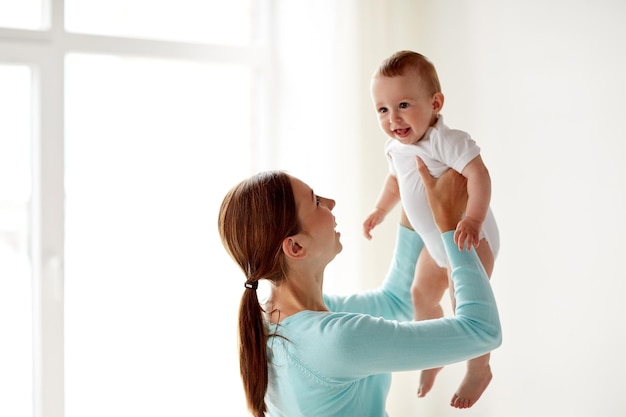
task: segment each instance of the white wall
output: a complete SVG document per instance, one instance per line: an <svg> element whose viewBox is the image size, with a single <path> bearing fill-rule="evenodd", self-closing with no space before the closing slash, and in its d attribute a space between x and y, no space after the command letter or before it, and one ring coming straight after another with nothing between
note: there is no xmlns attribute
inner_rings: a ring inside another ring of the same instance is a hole
<svg viewBox="0 0 626 417"><path fill-rule="evenodd" d="M448 125L469 131L481 146L494 183L492 204L501 229L502 249L492 277L504 328L504 344L492 354L493 382L478 403L471 410L456 410L446 405L463 376L464 363L444 368L427 399L416 399L418 372L395 374L388 409L391 417L423 416L514 417L567 415L571 417L626 416L626 405L620 396L626 363L621 354L626 351L626 316L620 308L626 285L626 275L620 265L626 232L626 166L621 159L625 134L622 124L626 91L626 4L621 0L574 1L570 0L389 0L348 0L336 1L285 0L273 2L286 21L277 22L283 71L277 78L284 98L276 131L283 141L272 167L286 168L310 183L318 192L337 199L336 213L345 251L338 257L326 279L326 288L351 290L377 285L387 269L397 225L394 215L376 230L375 239L367 243L360 233L360 224L375 200L387 168L382 152L383 140L369 99L369 78L381 60L399 49L414 49L431 57L438 69L446 98L444 112Z"/></svg>
<svg viewBox="0 0 626 417"><path fill-rule="evenodd" d="M623 262L626 231L626 165L623 160L626 135L623 125L626 93L626 3L618 0L580 1L555 0L507 1L486 0L398 1L365 3L362 11L362 71L359 81L363 87L379 61L398 49L413 49L428 55L438 68L446 99L443 113L449 125L469 131L483 148L483 156L491 172L493 184L492 204L501 229L502 247L493 278L504 330L504 344L492 355L493 381L479 402L470 410L457 411L446 405L463 375L463 364L445 368L428 399L415 399L418 373L396 374L389 407L391 417L415 415L462 416L626 416L626 405L621 397L626 363L626 314L621 310L626 284ZM381 153L382 142L367 101L359 124L372 130L363 132L362 178L373 185L363 187L361 218L375 197L385 168ZM368 283L375 284L387 266L386 247L392 246L395 225L388 221L383 237L364 249Z"/></svg>

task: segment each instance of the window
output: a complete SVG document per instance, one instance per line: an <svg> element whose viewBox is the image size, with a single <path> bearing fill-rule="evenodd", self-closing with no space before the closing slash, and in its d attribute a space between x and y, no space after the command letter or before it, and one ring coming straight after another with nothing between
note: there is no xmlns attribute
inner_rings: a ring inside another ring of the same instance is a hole
<svg viewBox="0 0 626 417"><path fill-rule="evenodd" d="M215 403L201 399L219 392L223 380L208 377L215 374L236 376L237 356L233 352L220 352L221 339L227 335L235 337L233 326L225 326L219 316L235 317L220 295L220 281L209 258L223 247L214 239L218 206L224 193L215 185L216 179L233 185L250 166L250 69L239 66L71 54L66 60L66 166L65 375L67 416L94 415L93 404L100 402L98 413L103 416L172 415L210 415ZM102 394L118 400L101 402ZM218 353L220 361L210 355Z"/></svg>
<svg viewBox="0 0 626 417"><path fill-rule="evenodd" d="M252 112L253 105L263 101L263 79L267 73L262 32L264 15L253 1L128 1L93 2L69 0L38 8L39 2L0 2L0 188L0 333L7 342L0 346L0 416L166 416L247 415L243 398L224 401L224 386L240 386L236 341L236 317L241 288L235 264L227 259L217 236L217 208L228 188L259 165L252 151L262 139L263 111Z"/></svg>
<svg viewBox="0 0 626 417"><path fill-rule="evenodd" d="M262 169L282 169L303 179L322 195L340 200L335 210L343 235L344 251L328 268L326 289L331 292L352 288L364 273L360 260L360 222L355 220L361 190L354 185L360 176L354 150L362 150L358 106L353 104L358 61L350 40L343 38L354 24L352 8L338 8L335 2L297 2L190 0L148 1L0 0L0 254L0 336L11 343L0 344L0 387L11 399L0 401L0 415L41 417L214 415L247 416L237 359L237 310L242 291L243 275L225 253L217 234L217 208L228 189L242 178Z"/></svg>

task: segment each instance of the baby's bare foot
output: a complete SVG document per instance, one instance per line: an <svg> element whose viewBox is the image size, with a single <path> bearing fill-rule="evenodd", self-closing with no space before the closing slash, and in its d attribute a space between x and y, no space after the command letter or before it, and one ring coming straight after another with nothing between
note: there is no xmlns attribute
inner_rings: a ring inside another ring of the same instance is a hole
<svg viewBox="0 0 626 417"><path fill-rule="evenodd" d="M457 391L452 398L450 404L453 407L461 409L472 407L478 400L489 384L492 378L492 374L489 365L484 367L468 369L468 370L462 382Z"/></svg>
<svg viewBox="0 0 626 417"><path fill-rule="evenodd" d="M421 371L420 380L420 384L416 395L420 398L424 397L432 388L436 377L438 373L442 368L435 368Z"/></svg>

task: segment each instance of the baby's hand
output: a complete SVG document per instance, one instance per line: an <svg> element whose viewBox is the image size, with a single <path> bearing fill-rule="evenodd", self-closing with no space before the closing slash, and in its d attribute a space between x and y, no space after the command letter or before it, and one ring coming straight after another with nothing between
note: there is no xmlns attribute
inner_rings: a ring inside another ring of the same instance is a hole
<svg viewBox="0 0 626 417"><path fill-rule="evenodd" d="M480 236L481 222L465 216L457 225L454 235L454 240L460 250L468 250L472 247L478 248L480 241L479 234Z"/></svg>
<svg viewBox="0 0 626 417"><path fill-rule="evenodd" d="M386 213L384 210L377 208L367 217L363 224L363 231L364 235L369 241L372 237L370 232L378 225L382 223L386 215Z"/></svg>

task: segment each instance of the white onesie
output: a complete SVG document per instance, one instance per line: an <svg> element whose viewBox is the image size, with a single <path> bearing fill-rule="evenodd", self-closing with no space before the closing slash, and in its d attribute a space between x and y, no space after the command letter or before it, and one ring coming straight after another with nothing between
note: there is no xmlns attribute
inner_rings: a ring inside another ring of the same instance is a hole
<svg viewBox="0 0 626 417"><path fill-rule="evenodd" d="M435 125L427 130L423 138L416 144L406 145L395 139L389 138L385 144L385 153L388 157L390 174L397 178L402 203L409 220L414 228L421 236L429 252L439 266L443 267L447 266L447 258L440 232L437 228L428 204L424 186L417 169L416 156L421 157L433 177L440 177L448 168L452 168L460 173L470 161L480 154L480 149L468 133L458 130L449 129L443 122L443 116L440 114ZM495 260L499 250L499 231L490 207L483 223L480 238L485 238L493 252Z"/></svg>

